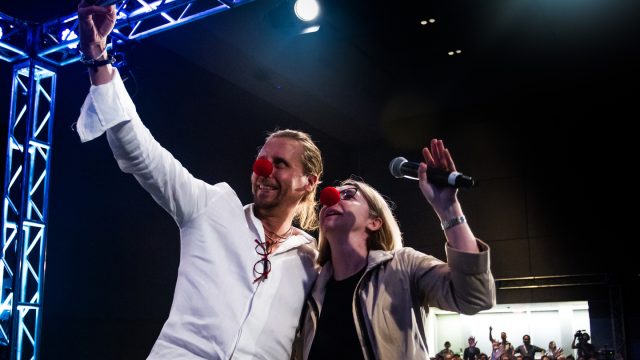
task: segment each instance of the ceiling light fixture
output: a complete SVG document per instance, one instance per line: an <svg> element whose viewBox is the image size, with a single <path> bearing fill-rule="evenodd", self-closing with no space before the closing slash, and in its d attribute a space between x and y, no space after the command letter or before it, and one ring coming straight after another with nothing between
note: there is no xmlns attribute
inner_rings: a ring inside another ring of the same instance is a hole
<svg viewBox="0 0 640 360"><path fill-rule="evenodd" d="M296 15L300 20L308 22L313 20L317 18L320 9L318 4L316 0L297 0L294 5L294 11Z"/></svg>
<svg viewBox="0 0 640 360"><path fill-rule="evenodd" d="M421 25L426 26L426 25L434 23L436 20L433 18L431 18L427 20L421 20L420 23Z"/></svg>
<svg viewBox="0 0 640 360"><path fill-rule="evenodd" d="M278 3L265 14L267 21L276 29L286 34L297 35L312 33L318 31L320 28L321 17L319 3L315 0L283 0Z"/></svg>

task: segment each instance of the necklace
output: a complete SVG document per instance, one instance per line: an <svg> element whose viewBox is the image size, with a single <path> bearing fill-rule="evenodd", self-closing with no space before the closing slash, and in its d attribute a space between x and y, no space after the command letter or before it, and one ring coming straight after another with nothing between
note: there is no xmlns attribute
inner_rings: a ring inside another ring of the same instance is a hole
<svg viewBox="0 0 640 360"><path fill-rule="evenodd" d="M265 227L265 234L269 239L274 240L274 238L278 238L280 240L285 240L289 237L290 237L293 230L293 226L289 226L291 227L282 235L277 234L277 233L270 230Z"/></svg>
<svg viewBox="0 0 640 360"><path fill-rule="evenodd" d="M283 235L280 235L272 231L265 228L265 236L267 239L266 244L267 242L267 252L271 254L271 251L272 247L285 241L291 236L293 229L292 225Z"/></svg>

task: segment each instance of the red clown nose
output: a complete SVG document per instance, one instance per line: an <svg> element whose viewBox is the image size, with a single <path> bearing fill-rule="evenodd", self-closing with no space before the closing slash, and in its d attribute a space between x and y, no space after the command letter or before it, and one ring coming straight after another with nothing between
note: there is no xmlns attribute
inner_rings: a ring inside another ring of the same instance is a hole
<svg viewBox="0 0 640 360"><path fill-rule="evenodd" d="M253 172L258 176L267 177L272 173L273 169L273 165L270 161L265 158L257 158L253 165Z"/></svg>
<svg viewBox="0 0 640 360"><path fill-rule="evenodd" d="M325 206L329 207L334 205L340 201L340 193L337 188L333 187L326 187L321 191L320 196L320 203Z"/></svg>

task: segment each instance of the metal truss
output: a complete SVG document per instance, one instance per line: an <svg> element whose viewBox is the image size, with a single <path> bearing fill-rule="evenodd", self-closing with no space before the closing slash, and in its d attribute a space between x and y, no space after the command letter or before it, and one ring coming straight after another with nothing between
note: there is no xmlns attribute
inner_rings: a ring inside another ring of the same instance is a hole
<svg viewBox="0 0 640 360"><path fill-rule="evenodd" d="M118 16L112 36L117 43L125 43L132 40L139 40L163 31L248 3L254 0L158 0L154 1L132 0L123 0L117 6ZM12 62L33 56L42 61L58 66L63 66L78 61L80 57L77 47L78 43L77 31L78 27L77 13L47 22L32 31L29 24L4 14L0 13L0 26L4 32L0 37L0 59ZM33 41L35 48L32 52L26 50L28 41Z"/></svg>
<svg viewBox="0 0 640 360"><path fill-rule="evenodd" d="M13 84L7 146L3 205L2 257L0 267L1 290L0 295L0 347L10 346L10 359L39 359L39 353L47 235L48 197L55 89L57 68L77 61L81 58L77 48L78 17L74 14L41 24L34 24L0 13L0 60L15 64L13 70ZM155 1L121 0L117 4L118 15L112 36L112 43L119 44L139 40L163 31L248 3L253 0L159 0Z"/></svg>
<svg viewBox="0 0 640 360"><path fill-rule="evenodd" d="M29 56L26 50L28 41L27 37L30 35L29 27L26 22L11 17L0 12L0 60L12 63L29 57Z"/></svg>
<svg viewBox="0 0 640 360"><path fill-rule="evenodd" d="M48 207L48 196L53 115L56 75L51 68L34 60L28 60L14 67L11 106L9 124L3 205L2 262L0 269L2 277L2 292L0 296L0 344L11 347L12 359L37 359L42 311L42 294L44 287L44 276Z"/></svg>

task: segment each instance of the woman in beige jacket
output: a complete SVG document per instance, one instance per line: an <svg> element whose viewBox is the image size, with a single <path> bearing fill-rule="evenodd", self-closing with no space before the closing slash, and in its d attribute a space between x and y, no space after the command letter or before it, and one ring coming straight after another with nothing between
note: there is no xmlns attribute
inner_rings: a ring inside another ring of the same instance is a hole
<svg viewBox="0 0 640 360"><path fill-rule="evenodd" d="M489 265L489 250L487 245L475 238L465 219L458 201L456 188L436 186L427 181L427 166L455 172L455 166L449 152L441 140L434 139L423 151L426 163L421 163L418 172L420 190L440 218L447 240L447 263L410 248L403 248L400 229L387 203L375 189L359 180L345 180L337 189L339 196L334 204L326 202L320 211L319 263L322 267L320 274L301 316L301 323L292 356L299 359L428 359L424 322L429 305L470 315L492 307L495 302L495 288Z"/></svg>

